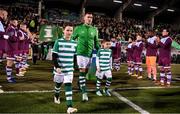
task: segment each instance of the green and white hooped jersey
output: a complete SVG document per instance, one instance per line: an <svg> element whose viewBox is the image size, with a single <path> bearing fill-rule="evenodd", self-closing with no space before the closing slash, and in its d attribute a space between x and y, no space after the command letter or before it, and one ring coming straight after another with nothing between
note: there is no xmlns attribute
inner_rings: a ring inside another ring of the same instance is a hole
<svg viewBox="0 0 180 114"><path fill-rule="evenodd" d="M73 40L70 40L68 41L63 38L56 40L54 45L52 53L54 53L58 54L58 63L61 69L62 73L73 73L74 69L74 56L76 52L77 42ZM55 74L55 69L54 72Z"/></svg>
<svg viewBox="0 0 180 114"><path fill-rule="evenodd" d="M109 49L101 49L103 48L99 49L97 54L96 61L96 65L98 69L99 67L101 71L105 71L113 69L112 68L112 51Z"/></svg>

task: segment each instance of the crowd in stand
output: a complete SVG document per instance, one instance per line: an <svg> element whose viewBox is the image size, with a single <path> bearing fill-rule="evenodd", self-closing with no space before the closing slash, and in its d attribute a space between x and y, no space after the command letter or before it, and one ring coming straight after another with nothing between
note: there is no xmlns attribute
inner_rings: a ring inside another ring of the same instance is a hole
<svg viewBox="0 0 180 114"><path fill-rule="evenodd" d="M134 37L135 33L140 32L141 34L145 34L148 29L150 25L148 21L144 21L130 18L124 17L123 22L121 22L117 19L108 17L109 16L103 16L95 15L94 18L93 22L94 26L98 27L100 36L100 38L109 37L109 38L116 37L121 37L125 39L127 41L129 37ZM37 8L34 8L30 6L25 7L23 6L3 6L2 4L1 8L4 9L6 9L8 12L9 17L17 18L17 19L22 21L25 22L30 25L31 20L35 20L37 26L41 23L37 22L39 21L37 14ZM46 19L53 23L60 23L61 26L64 21L70 21L74 23L79 23L79 14L75 12L63 9L54 8L52 9L47 9L44 14L43 14ZM154 30L158 31L163 27L168 28L170 29L170 33L173 37L171 38L175 38L176 35L179 34L180 31L174 30L173 30L171 25L169 24L157 24L159 25L155 25Z"/></svg>
<svg viewBox="0 0 180 114"><path fill-rule="evenodd" d="M147 32L150 25L148 22L134 19L128 18L125 17L121 23L118 19L107 17L109 16L103 16L95 15L93 21L93 25L97 27L99 32L99 38L101 39L108 38L110 39L115 38L121 41L128 41L129 38L135 39L136 32L137 33L141 33L143 38L146 38L146 32ZM22 22L26 23L28 27L31 32L39 34L39 26L48 22L55 23L60 26L64 26L63 25L66 21L70 21L76 24L80 23L80 20L78 20L79 16L79 14L72 12L68 10L52 9L46 11L45 14L44 18L47 17L49 18L45 19L38 19L40 18L36 15L37 13L37 9L30 7L17 7L13 6L13 7L4 6L3 9L7 9L9 18L10 17L12 17L17 19L21 22ZM174 31L171 26L172 25L166 24L158 24L160 25L156 25L154 29L158 36L158 34L162 27L169 28L170 30L170 35L176 42L180 43L179 32L180 31ZM173 58L172 62L177 63L179 58L178 54L173 54ZM125 62L126 60L126 53L122 51L121 53L122 57L122 61ZM38 49L40 53L41 52L45 52L40 49ZM45 58L43 54L37 54L39 55L43 55L43 59Z"/></svg>
<svg viewBox="0 0 180 114"><path fill-rule="evenodd" d="M68 10L65 10L57 8L54 8L50 9L46 9L48 10L44 12L46 13L44 14L47 20L48 19L50 21L54 22L54 21L59 23L63 21L68 22L66 21L77 22L79 19L79 17L77 13L76 12L72 12Z"/></svg>
<svg viewBox="0 0 180 114"><path fill-rule="evenodd" d="M123 19L127 21L120 22L118 19L105 17L97 16L95 16L94 22L95 26L97 26L99 30L100 38L102 38L102 39L106 37L107 38L114 38L121 37L122 39L127 41L129 37L135 37L135 33L139 32L140 33L144 34L145 32L144 28L135 27L135 25L142 25L142 22L138 21L137 21L134 19L127 19L129 18Z"/></svg>
<svg viewBox="0 0 180 114"><path fill-rule="evenodd" d="M127 41L129 37L130 38L134 38L135 37L135 33L140 33L144 36L142 37L145 38L145 34L149 29L148 25L147 27L147 22L144 22L139 20L128 18L124 18L122 23L118 19L101 16L95 16L94 19L94 25L98 27L100 36L103 40L104 37L112 38L116 37L115 38L121 37L122 39ZM156 26L155 25L154 29L158 35L162 28L168 28L173 39L176 39L178 43L179 41L178 37L177 39L176 36L178 34L180 34L180 31L176 31L172 29L171 25L167 24L160 24Z"/></svg>

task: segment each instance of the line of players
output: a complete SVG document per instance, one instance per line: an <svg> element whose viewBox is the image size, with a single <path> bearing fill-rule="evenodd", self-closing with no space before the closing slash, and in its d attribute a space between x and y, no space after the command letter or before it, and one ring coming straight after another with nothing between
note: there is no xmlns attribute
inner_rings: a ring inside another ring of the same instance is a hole
<svg viewBox="0 0 180 114"><path fill-rule="evenodd" d="M12 75L13 65L15 64L16 71L16 75L19 76L24 76L24 72L25 74L27 67L28 69L27 59L29 48L29 44L31 41L32 35L28 29L27 30L27 26L25 23L21 23L19 24L17 20L12 18L9 22L6 28L4 23L7 19L8 14L7 11L3 10L0 10L0 58L2 62L2 60L4 55L6 55L6 62L7 60L6 69L7 80L9 83L13 83L16 82L14 76Z"/></svg>
<svg viewBox="0 0 180 114"><path fill-rule="evenodd" d="M162 31L162 35L160 36L155 35L154 31L148 31L147 34L147 39L146 39L143 44L142 36L139 34L136 35L136 39L134 42L130 37L129 42L127 49L127 54L128 70L128 74L132 76L137 77L137 79L139 79L143 78L142 73L143 70L141 64L142 64L141 57L142 52L144 47L146 48L146 56L147 74L148 74L147 78L154 81L157 84L159 84L163 86L166 85L166 86L170 86L172 77L171 68L170 63L171 65L171 48L172 40L170 36L168 35L169 33L167 29L163 29ZM157 79L157 71L156 66L157 56L158 58L158 64L160 67L160 83Z"/></svg>

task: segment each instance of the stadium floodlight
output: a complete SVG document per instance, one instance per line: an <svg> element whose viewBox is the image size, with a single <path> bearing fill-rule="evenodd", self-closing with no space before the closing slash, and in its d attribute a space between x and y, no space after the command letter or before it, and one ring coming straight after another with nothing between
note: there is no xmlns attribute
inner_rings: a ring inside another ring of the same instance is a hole
<svg viewBox="0 0 180 114"><path fill-rule="evenodd" d="M174 11L173 9L167 9L167 11L171 12L175 12Z"/></svg>
<svg viewBox="0 0 180 114"><path fill-rule="evenodd" d="M134 3L134 7L135 6L141 7L142 5L143 4Z"/></svg>
<svg viewBox="0 0 180 114"><path fill-rule="evenodd" d="M151 9L158 9L158 7L154 6L150 6Z"/></svg>
<svg viewBox="0 0 180 114"><path fill-rule="evenodd" d="M122 3L122 1L120 0L113 0L113 2L118 3Z"/></svg>

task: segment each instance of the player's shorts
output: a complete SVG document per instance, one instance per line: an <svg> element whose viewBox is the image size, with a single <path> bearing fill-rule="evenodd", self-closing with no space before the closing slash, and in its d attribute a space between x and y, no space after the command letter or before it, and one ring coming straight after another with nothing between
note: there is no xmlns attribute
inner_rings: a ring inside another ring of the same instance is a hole
<svg viewBox="0 0 180 114"><path fill-rule="evenodd" d="M146 64L149 66L156 66L156 58L157 60L156 56L146 56Z"/></svg>
<svg viewBox="0 0 180 114"><path fill-rule="evenodd" d="M96 71L96 75L99 79L103 79L103 77L110 78L112 78L112 74L111 70L106 70L108 71L99 71L101 72Z"/></svg>
<svg viewBox="0 0 180 114"><path fill-rule="evenodd" d="M6 59L9 60L15 60L17 58L18 54L17 52L7 52L7 56Z"/></svg>
<svg viewBox="0 0 180 114"><path fill-rule="evenodd" d="M7 41L2 38L0 38L0 50L4 52L6 52L7 48Z"/></svg>
<svg viewBox="0 0 180 114"><path fill-rule="evenodd" d="M165 68L170 68L171 61L170 58L163 57L165 58L159 58L158 64L160 65L158 66L161 66Z"/></svg>
<svg viewBox="0 0 180 114"><path fill-rule="evenodd" d="M55 73L54 76L54 82L59 83L72 83L73 79L73 72L69 72L65 73L59 73L61 74Z"/></svg>
<svg viewBox="0 0 180 114"><path fill-rule="evenodd" d="M19 50L18 53L19 56L22 56L23 54L23 50Z"/></svg>
<svg viewBox="0 0 180 114"><path fill-rule="evenodd" d="M130 55L128 58L127 56L127 62L129 63L133 63L133 59Z"/></svg>
<svg viewBox="0 0 180 114"><path fill-rule="evenodd" d="M90 66L91 58L79 55L77 55L77 64L79 68L88 68Z"/></svg>
<svg viewBox="0 0 180 114"><path fill-rule="evenodd" d="M4 57L3 56L3 52L4 51L0 50L0 58Z"/></svg>
<svg viewBox="0 0 180 114"><path fill-rule="evenodd" d="M29 53L29 50L23 50L23 53L24 55Z"/></svg>
<svg viewBox="0 0 180 114"><path fill-rule="evenodd" d="M121 58L117 58L112 60L114 61L112 62L116 63L120 63Z"/></svg>
<svg viewBox="0 0 180 114"><path fill-rule="evenodd" d="M133 58L134 60L133 59L134 64L142 64L142 61L140 57L135 57Z"/></svg>
<svg viewBox="0 0 180 114"><path fill-rule="evenodd" d="M2 58L4 53L8 52L7 51L7 44L5 40L1 39L0 40L0 58Z"/></svg>

